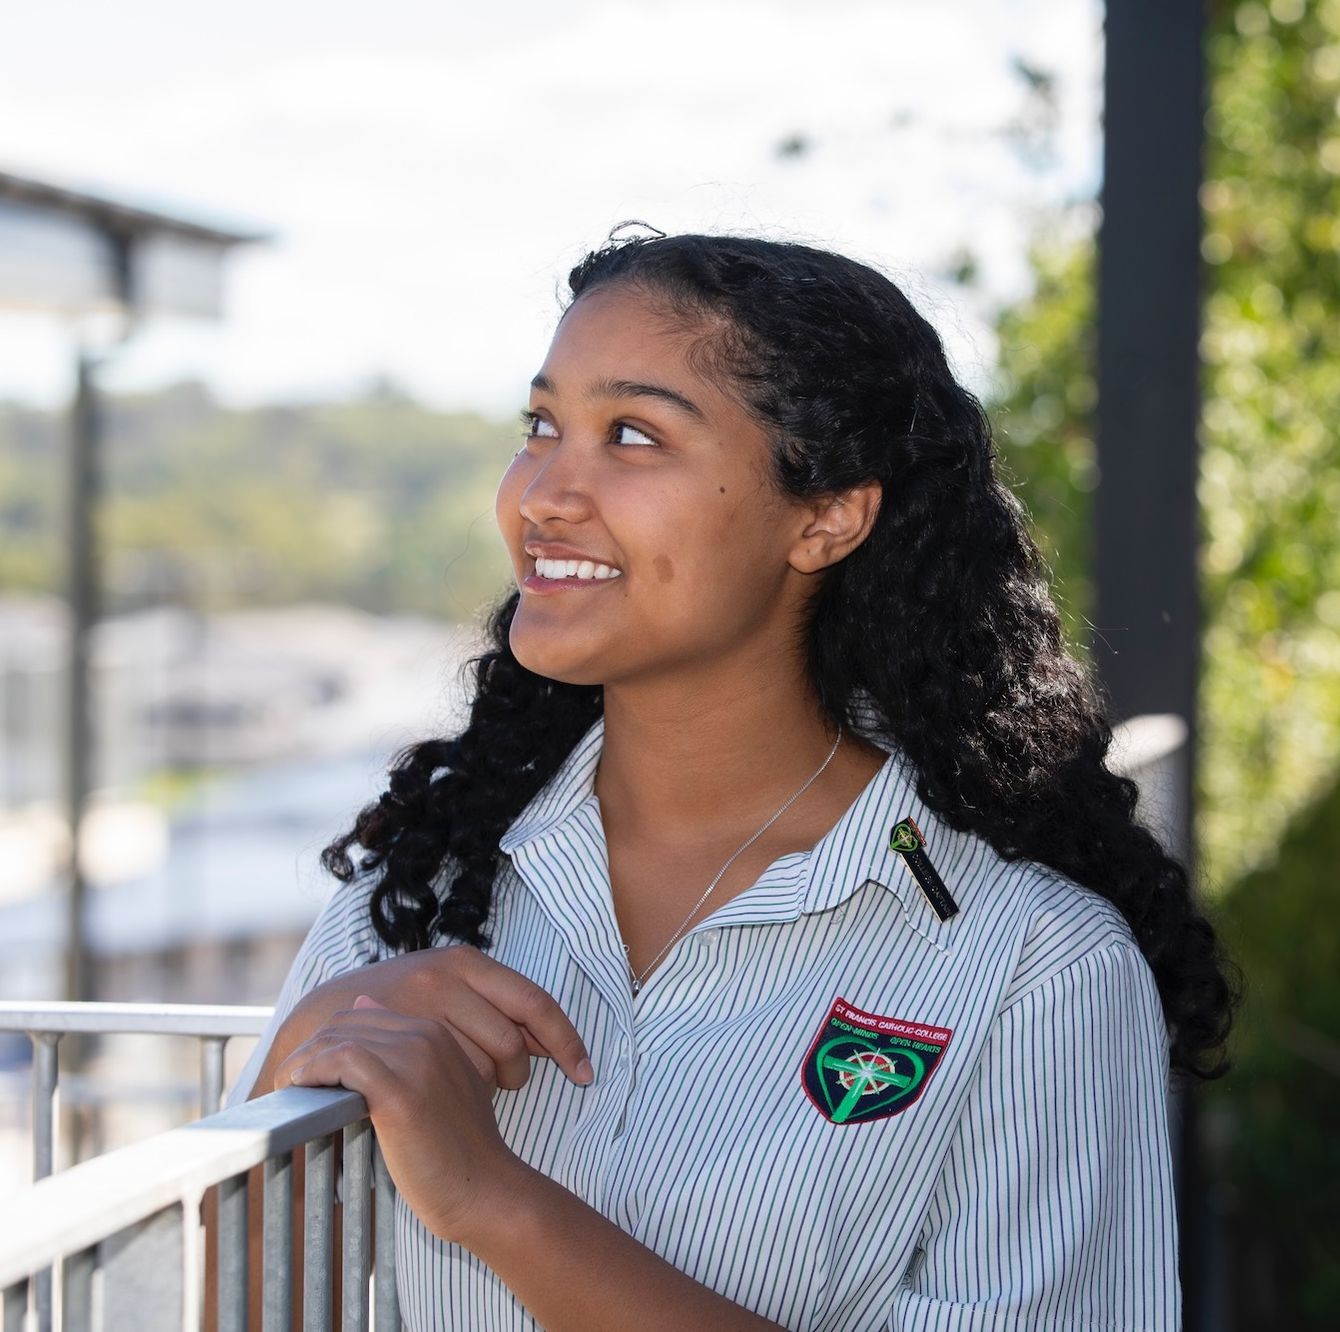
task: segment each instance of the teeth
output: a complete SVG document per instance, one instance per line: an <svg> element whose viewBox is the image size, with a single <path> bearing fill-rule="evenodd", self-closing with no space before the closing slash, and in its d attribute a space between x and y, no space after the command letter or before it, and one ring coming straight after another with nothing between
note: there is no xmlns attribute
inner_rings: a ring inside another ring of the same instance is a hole
<svg viewBox="0 0 1340 1332"><path fill-rule="evenodd" d="M536 557L536 573L543 577L555 579L577 577L577 578L602 580L621 576L621 571L605 565L588 560L559 560Z"/></svg>

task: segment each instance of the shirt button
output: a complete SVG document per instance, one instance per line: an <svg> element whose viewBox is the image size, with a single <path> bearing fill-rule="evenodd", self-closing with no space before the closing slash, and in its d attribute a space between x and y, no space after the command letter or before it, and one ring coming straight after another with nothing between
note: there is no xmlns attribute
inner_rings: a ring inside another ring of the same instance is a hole
<svg viewBox="0 0 1340 1332"><path fill-rule="evenodd" d="M718 940L720 932L719 928L712 928L703 932L703 936L706 941L710 943L714 943Z"/></svg>

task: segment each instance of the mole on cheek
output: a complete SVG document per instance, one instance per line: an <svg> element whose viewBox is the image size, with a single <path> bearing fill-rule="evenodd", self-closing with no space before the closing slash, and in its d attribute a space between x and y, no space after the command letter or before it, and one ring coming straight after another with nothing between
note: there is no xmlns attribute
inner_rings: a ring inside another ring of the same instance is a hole
<svg viewBox="0 0 1340 1332"><path fill-rule="evenodd" d="M653 564L660 582L667 583L673 579L673 568L669 557L661 553L654 558Z"/></svg>
<svg viewBox="0 0 1340 1332"><path fill-rule="evenodd" d="M721 494L725 494L727 489L723 486L719 486L719 491Z"/></svg>

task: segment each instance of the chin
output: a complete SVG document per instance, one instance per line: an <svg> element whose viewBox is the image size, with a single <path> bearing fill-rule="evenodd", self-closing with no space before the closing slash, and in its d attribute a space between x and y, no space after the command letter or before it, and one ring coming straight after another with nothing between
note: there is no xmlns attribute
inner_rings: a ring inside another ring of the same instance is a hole
<svg viewBox="0 0 1340 1332"><path fill-rule="evenodd" d="M561 643L541 641L547 636L542 634L532 635L518 629L515 619L509 637L509 646L517 662L530 672L561 683L582 686L604 684L604 672L593 663L576 659L564 651Z"/></svg>

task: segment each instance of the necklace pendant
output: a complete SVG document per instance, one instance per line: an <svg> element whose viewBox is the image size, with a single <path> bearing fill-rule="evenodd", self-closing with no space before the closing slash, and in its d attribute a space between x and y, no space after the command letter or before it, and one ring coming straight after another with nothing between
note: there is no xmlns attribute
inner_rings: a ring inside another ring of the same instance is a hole
<svg viewBox="0 0 1340 1332"><path fill-rule="evenodd" d="M639 994L641 987L641 983L635 976L632 980L632 993L635 998Z"/></svg>

